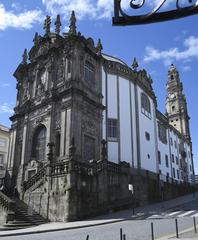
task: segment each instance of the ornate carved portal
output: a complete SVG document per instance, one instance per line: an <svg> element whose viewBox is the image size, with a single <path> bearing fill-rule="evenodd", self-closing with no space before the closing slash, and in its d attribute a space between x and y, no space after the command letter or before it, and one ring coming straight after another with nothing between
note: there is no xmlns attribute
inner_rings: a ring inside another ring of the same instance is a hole
<svg viewBox="0 0 198 240"><path fill-rule="evenodd" d="M129 1L129 5L127 9L127 10L123 8L122 4L123 0L114 0L114 10L113 25L132 25L145 24L165 21L172 20L189 16L196 14L198 14L198 0L175 0L175 8L165 11L163 10L165 5L169 4L168 0L159 0L157 4L151 3L155 1L137 0L133 0ZM132 17L129 13L129 10L140 10L141 14L142 15L132 15ZM150 7L154 8L150 11L149 9ZM145 8L146 14L144 11Z"/></svg>

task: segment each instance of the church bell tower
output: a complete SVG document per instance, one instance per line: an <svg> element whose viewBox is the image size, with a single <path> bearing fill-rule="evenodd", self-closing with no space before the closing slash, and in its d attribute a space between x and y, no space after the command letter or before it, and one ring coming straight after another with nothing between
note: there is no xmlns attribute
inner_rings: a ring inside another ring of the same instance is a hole
<svg viewBox="0 0 198 240"><path fill-rule="evenodd" d="M183 93L183 85L181 81L180 80L179 73L174 65L172 64L168 72L167 90L166 105L166 110L169 121L169 124L176 128L186 139L187 141L191 142L190 132L189 127L189 117L187 109L187 105L185 96Z"/></svg>

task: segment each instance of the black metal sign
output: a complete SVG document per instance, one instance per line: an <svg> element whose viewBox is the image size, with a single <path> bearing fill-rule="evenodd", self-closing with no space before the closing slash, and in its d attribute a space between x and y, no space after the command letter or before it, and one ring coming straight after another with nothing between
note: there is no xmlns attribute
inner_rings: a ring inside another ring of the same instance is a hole
<svg viewBox="0 0 198 240"><path fill-rule="evenodd" d="M151 11L145 14L141 15L130 16L123 8L122 5L122 0L114 0L114 10L113 25L133 25L144 24L160 22L165 21L172 20L189 16L196 14L198 14L198 0L175 0L175 8L167 11L163 11L163 7L167 2L172 0L159 0L159 4L158 2ZM153 0L133 0L129 1L129 8L133 10L142 9L145 7L146 3Z"/></svg>

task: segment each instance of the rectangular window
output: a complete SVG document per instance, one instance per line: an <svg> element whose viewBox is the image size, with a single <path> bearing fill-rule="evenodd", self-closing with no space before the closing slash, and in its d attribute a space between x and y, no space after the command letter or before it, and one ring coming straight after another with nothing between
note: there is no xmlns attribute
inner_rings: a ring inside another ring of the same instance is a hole
<svg viewBox="0 0 198 240"><path fill-rule="evenodd" d="M6 139L0 138L0 147L6 147Z"/></svg>
<svg viewBox="0 0 198 240"><path fill-rule="evenodd" d="M175 179L175 168L173 168L173 176Z"/></svg>
<svg viewBox="0 0 198 240"><path fill-rule="evenodd" d="M178 166L179 163L177 155L176 158L176 163Z"/></svg>
<svg viewBox="0 0 198 240"><path fill-rule="evenodd" d="M0 165L3 165L4 163L4 157L1 153L0 155Z"/></svg>
<svg viewBox="0 0 198 240"><path fill-rule="evenodd" d="M170 143L172 147L173 144L173 140L174 139L170 138Z"/></svg>
<svg viewBox="0 0 198 240"><path fill-rule="evenodd" d="M90 62L86 61L84 69L84 76L85 80L89 85L90 87L94 87L95 85L95 67Z"/></svg>
<svg viewBox="0 0 198 240"><path fill-rule="evenodd" d="M141 107L142 113L146 116L151 119L151 106L149 98L146 94L142 92L141 95Z"/></svg>
<svg viewBox="0 0 198 240"><path fill-rule="evenodd" d="M161 154L159 150L158 153L158 163L161 164Z"/></svg>
<svg viewBox="0 0 198 240"><path fill-rule="evenodd" d="M168 155L165 155L166 166L168 169L169 165Z"/></svg>
<svg viewBox="0 0 198 240"><path fill-rule="evenodd" d="M179 170L177 170L177 178L180 179Z"/></svg>
<svg viewBox="0 0 198 240"><path fill-rule="evenodd" d="M177 148L177 143L175 139L174 144L175 148Z"/></svg>
<svg viewBox="0 0 198 240"><path fill-rule="evenodd" d="M109 132L107 132L109 140L117 140L118 138L118 120L116 119L111 119L113 118L109 119L108 120L108 126L107 131Z"/></svg>
<svg viewBox="0 0 198 240"><path fill-rule="evenodd" d="M160 176L162 173L160 169L159 172Z"/></svg>
<svg viewBox="0 0 198 240"><path fill-rule="evenodd" d="M172 153L172 161L174 164L174 155Z"/></svg>
<svg viewBox="0 0 198 240"><path fill-rule="evenodd" d="M184 174L182 170L181 175L181 179L184 180Z"/></svg>
<svg viewBox="0 0 198 240"><path fill-rule="evenodd" d="M162 143L167 144L167 138L166 129L162 124L158 123L158 135L159 139Z"/></svg>

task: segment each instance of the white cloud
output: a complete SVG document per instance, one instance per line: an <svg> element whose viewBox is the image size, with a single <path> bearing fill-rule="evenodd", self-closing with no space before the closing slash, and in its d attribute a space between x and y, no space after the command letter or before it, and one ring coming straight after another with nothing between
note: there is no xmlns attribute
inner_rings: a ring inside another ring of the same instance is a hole
<svg viewBox="0 0 198 240"><path fill-rule="evenodd" d="M10 104L4 103L2 104L0 104L0 113L6 113L13 114L14 111L13 110L9 105Z"/></svg>
<svg viewBox="0 0 198 240"><path fill-rule="evenodd" d="M191 67L187 65L186 65L182 66L182 68L183 72L187 72L191 71Z"/></svg>
<svg viewBox="0 0 198 240"><path fill-rule="evenodd" d="M64 18L68 18L68 16L71 12L73 9L76 13L76 16L80 19L88 17L96 19L106 18L110 19L113 15L114 7L114 0L60 0L42 0L43 5L45 6L46 10L50 15L55 16L58 14L63 14ZM176 3L175 0L163 1L165 0L154 0L152 1L146 1L146 5L150 7L152 9L162 4L163 9L168 7L170 6L174 8L176 7ZM128 0L122 0L121 3L123 9L130 9L130 1ZM186 4L187 0L180 0L181 4L185 3ZM138 3L142 2L142 0L137 0L133 3Z"/></svg>
<svg viewBox="0 0 198 240"><path fill-rule="evenodd" d="M27 10L21 13L17 14L16 14L12 11L7 11L2 3L1 5L0 3L0 30L4 30L9 27L23 29L30 29L34 23L40 22L43 19L41 10Z"/></svg>
<svg viewBox="0 0 198 240"><path fill-rule="evenodd" d="M82 19L83 18L88 17L96 19L107 18L111 18L113 14L114 5L114 1L112 0L72 0L74 1L68 0L42 0L42 2L46 8L46 10L49 14L54 16L58 14L62 14L66 19L70 14L72 10L74 10L78 19ZM123 0L121 5L125 8L129 7L129 1L127 0Z"/></svg>
<svg viewBox="0 0 198 240"><path fill-rule="evenodd" d="M20 4L18 3L13 3L12 2L11 7L16 10L20 10L21 8Z"/></svg>
<svg viewBox="0 0 198 240"><path fill-rule="evenodd" d="M11 85L7 83L4 83L0 85L2 87L9 87Z"/></svg>
<svg viewBox="0 0 198 240"><path fill-rule="evenodd" d="M184 40L184 45L185 49L183 50L179 50L177 47L168 49L169 50L163 50L161 51L153 47L148 46L147 48L146 46L146 54L144 57L144 62L149 62L153 61L160 60L164 61L165 65L166 65L173 61L188 61L194 58L198 58L198 37L192 36L190 36Z"/></svg>

